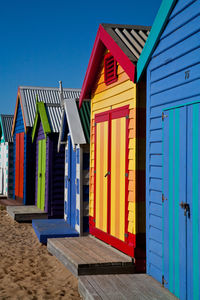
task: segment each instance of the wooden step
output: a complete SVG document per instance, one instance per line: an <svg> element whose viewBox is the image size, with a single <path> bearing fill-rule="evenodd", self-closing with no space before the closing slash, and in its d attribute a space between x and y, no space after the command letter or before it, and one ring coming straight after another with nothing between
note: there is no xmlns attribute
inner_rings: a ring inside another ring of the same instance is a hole
<svg viewBox="0 0 200 300"><path fill-rule="evenodd" d="M7 212L15 221L20 222L30 222L34 219L48 219L48 217L47 213L39 209L38 207L34 206L30 206L28 205L26 206L22 205L24 206L7 206L6 211L7 209Z"/></svg>
<svg viewBox="0 0 200 300"><path fill-rule="evenodd" d="M177 300L177 298L166 289L158 282L151 277L145 274L123 274L119 275L99 275L81 276L79 277L78 286L80 295L86 300L88 299L93 300L103 299L108 300L118 300L116 299L125 300L130 300L134 299L141 300L147 300L151 299L156 300Z"/></svg>
<svg viewBox="0 0 200 300"><path fill-rule="evenodd" d="M55 256L76 276L82 275L101 274L113 274L134 273L135 267L133 260L128 256L108 245L91 236L87 236L83 237L65 238L48 239L47 246L48 251Z"/></svg>

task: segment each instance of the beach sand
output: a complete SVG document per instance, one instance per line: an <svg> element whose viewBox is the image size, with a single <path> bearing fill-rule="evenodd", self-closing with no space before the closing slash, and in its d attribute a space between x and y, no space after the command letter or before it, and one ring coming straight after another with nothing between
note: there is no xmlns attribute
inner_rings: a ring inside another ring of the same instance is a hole
<svg viewBox="0 0 200 300"><path fill-rule="evenodd" d="M4 206L0 206L0 300L7 299L34 299L80 299L78 291L78 284L77 280L55 257L48 253L46 246L40 244L35 234L31 224L21 224L14 221L12 219L7 213Z"/></svg>

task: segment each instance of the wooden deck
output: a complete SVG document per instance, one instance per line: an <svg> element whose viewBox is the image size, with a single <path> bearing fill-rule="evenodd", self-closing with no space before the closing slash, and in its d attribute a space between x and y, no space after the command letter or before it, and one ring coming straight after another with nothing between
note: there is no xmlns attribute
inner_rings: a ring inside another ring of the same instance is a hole
<svg viewBox="0 0 200 300"><path fill-rule="evenodd" d="M35 206L30 206L26 205L28 206L7 206L7 212L15 221L22 222L30 222L34 219L47 219L48 217L47 213L46 213Z"/></svg>
<svg viewBox="0 0 200 300"><path fill-rule="evenodd" d="M90 236L85 237L65 238L48 239L47 246L48 251L55 256L76 276L82 275L101 274L121 274L134 273L134 263L130 257L126 255L106 244Z"/></svg>
<svg viewBox="0 0 200 300"><path fill-rule="evenodd" d="M9 198L2 196L0 198L0 205L7 206L17 206L21 205L19 206L23 205L23 202L21 201L10 198Z"/></svg>
<svg viewBox="0 0 200 300"><path fill-rule="evenodd" d="M78 282L79 292L83 299L88 300L96 299L115 300L137 300L174 300L178 299L173 295L158 282L151 277L145 274L123 274L121 275L100 275L80 276Z"/></svg>

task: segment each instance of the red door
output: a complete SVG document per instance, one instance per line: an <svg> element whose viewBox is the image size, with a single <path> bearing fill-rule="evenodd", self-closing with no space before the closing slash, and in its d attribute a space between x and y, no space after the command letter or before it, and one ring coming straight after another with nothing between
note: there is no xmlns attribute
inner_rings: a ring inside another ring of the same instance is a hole
<svg viewBox="0 0 200 300"><path fill-rule="evenodd" d="M23 199L23 190L24 172L24 133L20 133L16 134L16 150L15 169L15 197L18 198Z"/></svg>

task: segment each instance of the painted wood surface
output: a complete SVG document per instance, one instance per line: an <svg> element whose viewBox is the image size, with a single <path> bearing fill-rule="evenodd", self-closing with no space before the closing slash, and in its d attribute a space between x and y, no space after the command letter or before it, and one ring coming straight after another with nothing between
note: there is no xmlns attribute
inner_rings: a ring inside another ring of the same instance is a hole
<svg viewBox="0 0 200 300"><path fill-rule="evenodd" d="M65 195L64 210L65 212L64 217L68 224L69 224L74 228L81 234L89 232L89 145L76 145L74 150L71 141L70 135L68 135L68 140L67 144L65 148Z"/></svg>
<svg viewBox="0 0 200 300"><path fill-rule="evenodd" d="M59 154L57 151L58 135L57 133L48 134L45 139L44 129L41 120L39 119L35 129L34 138L36 145L35 158L36 162L35 175L35 182L36 186L35 193L35 204L47 213L48 213L49 218L64 218L64 153L64 148L62 144ZM40 176L38 175L43 174Z"/></svg>
<svg viewBox="0 0 200 300"><path fill-rule="evenodd" d="M13 143L9 142L1 142L0 145L0 194L3 195L10 197L13 197Z"/></svg>
<svg viewBox="0 0 200 300"><path fill-rule="evenodd" d="M18 104L16 116L15 129L14 127L13 137L14 141L13 148L14 171L13 172L14 176L13 183L13 199L15 199L15 191L16 183L18 186L18 177L16 177L16 160L20 160L19 159L18 155L16 155L16 138L17 134L19 134L24 133L24 159L23 164L24 162L23 169L23 188L21 186L21 190L23 189L23 202L25 205L28 204L33 204L34 202L35 189L34 178L35 174L35 170L34 168L35 164L34 145L32 144L30 132L30 128L27 128L27 133L25 133L25 130L22 113L20 101L19 100Z"/></svg>
<svg viewBox="0 0 200 300"><path fill-rule="evenodd" d="M102 58L102 64L98 74L91 99L91 128L90 161L90 200L89 204L90 224L90 228L101 220L94 220L95 203L94 199L95 189L95 175L98 182L100 174L95 173L95 130L99 135L104 135L105 138L101 138L104 142L97 142L97 150L100 146L103 148L96 151L101 157L97 157L97 161L100 161L103 168L102 160L104 163L104 176L108 171L106 164L106 160L102 155L107 152L102 150L107 147L106 142L108 133L107 124L108 120L105 119L101 124L97 122L95 127L95 115L122 107L128 105L128 113L127 120L128 124L127 131L128 137L127 141L128 173L126 190L127 194L127 214L124 221L122 221L122 228L127 221L127 232L119 231L121 240L125 239L122 235L126 235L131 251L129 254L133 256L145 257L144 247L145 241L145 194L144 190L145 174L145 158L144 160L145 149L145 83L143 82L137 85L132 82L119 64L117 64L118 81L107 86L104 82L103 56ZM99 210L101 202L103 216L106 212L106 201L99 189L97 184L96 196L97 195L98 214L101 215ZM113 134L111 136L116 137L116 131L115 127L119 125L117 121L113 121L112 128ZM107 218L102 217L103 221L102 225L104 229L108 226L107 222ZM114 218L116 216L112 209L112 228L114 234ZM113 147L112 159L117 157L117 150ZM136 253L133 252L136 245L136 234L139 247ZM108 178L104 178L102 182L105 186L104 190L106 195L106 183ZM121 119L120 126L125 129L125 121ZM112 143L119 145L119 139L114 139ZM127 134L123 131L121 143L124 143L123 137ZM125 203L123 196L119 202ZM124 245L119 250L124 251ZM114 243L116 248L118 243ZM122 150L121 154L126 150ZM106 241L110 243L111 241Z"/></svg>
<svg viewBox="0 0 200 300"><path fill-rule="evenodd" d="M38 141L38 179L37 198L37 206L42 210L44 210L45 206L45 190L46 164L46 139L43 139Z"/></svg>
<svg viewBox="0 0 200 300"><path fill-rule="evenodd" d="M147 164L146 192L147 206L147 272L156 279L161 282L166 269L167 261L164 255L164 249L170 245L164 245L164 224L165 206L169 204L169 227L172 226L175 230L173 234L179 235L179 228L182 233L182 239L174 243L171 239L172 235L170 227L168 235L174 253L169 251L170 262L169 263L170 270L167 276L173 277L174 282L180 282L184 284L186 275L188 286L180 288L178 284L175 289L171 279L165 283L176 295L180 294L180 299L199 299L199 262L197 261L194 267L193 260L199 248L194 241L195 247L191 251L189 244L193 245L193 241L199 239L196 229L199 224L199 216L191 213L191 217L185 221L188 225L181 226L182 215L177 201L180 202L187 198L187 201L191 201L191 212L193 209L193 205L198 205L199 197L196 185L198 176L193 161L198 167L198 160L196 156L197 146L195 146L199 139L198 127L199 127L197 106L190 106L187 110L187 117L185 120L184 107L187 104L198 102L200 94L199 75L200 68L199 61L200 54L199 31L200 27L199 16L200 9L199 2L190 0L186 1L178 1L168 20L167 25L161 36L159 43L151 58L147 71L147 154L146 158ZM182 245L185 238L184 230L187 230L187 235L190 240L186 240L188 250L187 259L188 267L184 268L189 272L180 271L177 266L177 262L172 268L172 261L177 258L178 249L182 249L182 256L183 260L181 264L184 267L184 253ZM169 122L169 127L174 129L173 134L169 138L169 154L168 162L164 164L162 152L168 151L163 148L164 137L162 127ZM167 187L164 180L163 167L164 166L173 172L172 176L177 184L175 189L170 184L170 178ZM164 195L168 200L164 201L164 208L162 202L162 192L169 193L168 197ZM184 194L184 187L182 183L185 180L190 183L186 185L188 190ZM166 109L170 109L170 115L165 119ZM187 151L186 163L184 167L184 151ZM182 108L171 111L176 106L182 106ZM178 139L171 140L175 133ZM174 147L181 147L177 150L175 156ZM181 132L181 140L179 140L179 127ZM182 292L187 289L187 296ZM164 121L162 121L162 111L164 115ZM175 194L173 193L177 193L176 201L174 200ZM184 171L188 167L186 175ZM186 139L187 148L184 144ZM186 129L188 134L184 135ZM173 219L175 213L177 218Z"/></svg>
<svg viewBox="0 0 200 300"><path fill-rule="evenodd" d="M15 169L15 197L17 197L23 199L24 178L24 134L23 132L21 133L16 134L16 152Z"/></svg>

